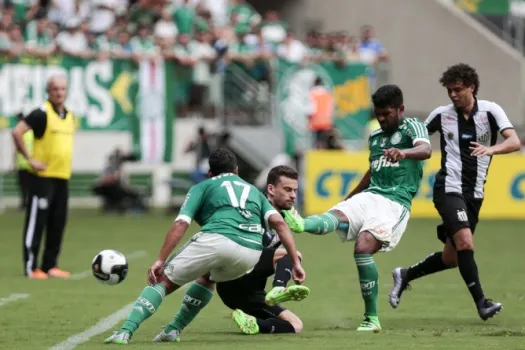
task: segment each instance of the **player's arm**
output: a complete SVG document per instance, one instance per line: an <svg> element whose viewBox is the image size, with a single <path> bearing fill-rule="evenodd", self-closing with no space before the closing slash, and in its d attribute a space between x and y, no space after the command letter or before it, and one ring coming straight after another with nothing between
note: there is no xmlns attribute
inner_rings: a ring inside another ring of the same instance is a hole
<svg viewBox="0 0 525 350"><path fill-rule="evenodd" d="M346 200L363 191L368 188L370 184L371 175L371 171L369 168L368 170L363 177L357 186L349 193L345 199Z"/></svg>
<svg viewBox="0 0 525 350"><path fill-rule="evenodd" d="M432 150L429 142L421 141L417 141L414 145L414 147L409 149L401 150L402 155L403 153L403 158L405 158L417 160L425 160L430 158L432 153Z"/></svg>
<svg viewBox="0 0 525 350"><path fill-rule="evenodd" d="M392 148L384 151L384 154L387 159L393 162L397 162L402 159L425 160L430 158L432 154L432 149L430 143L427 127L421 121L415 120L417 121L409 121L407 125L407 134L412 140L413 147L412 148L400 150L396 148Z"/></svg>
<svg viewBox="0 0 525 350"><path fill-rule="evenodd" d="M169 231L166 235L164 242L158 257L157 261L164 263L168 257L180 242L185 233L192 221L195 215L200 208L201 204L202 190L202 186L197 185L192 187L188 193L179 213L177 217L174 221Z"/></svg>
<svg viewBox="0 0 525 350"><path fill-rule="evenodd" d="M274 211L268 211L266 214L268 225L275 230L288 254L292 260L293 266L293 273L294 281L298 283L302 283L305 278L305 273L301 265L301 261L298 256L296 248L295 241L291 232L288 226L282 217L277 211L273 210Z"/></svg>
<svg viewBox="0 0 525 350"><path fill-rule="evenodd" d="M506 129L501 133L504 138L503 142L490 147L490 154L488 155L493 155L506 154L514 152L520 150L521 145L520 144L520 140L515 130L513 129Z"/></svg>
<svg viewBox="0 0 525 350"><path fill-rule="evenodd" d="M511 153L519 150L521 146L519 138L513 126L503 109L497 103L492 103L490 110L490 120L491 126L502 134L504 140L502 143L494 145L490 147L486 147L476 142L471 142L472 156L488 156Z"/></svg>
<svg viewBox="0 0 525 350"><path fill-rule="evenodd" d="M32 159L27 150L24 142L23 135L27 132L32 129L36 138L40 137L44 134L46 126L46 116L45 112L40 109L37 109L32 112L23 120L19 121L12 131L12 135L16 149L28 160L32 168L37 171L45 170L46 165L36 160Z"/></svg>

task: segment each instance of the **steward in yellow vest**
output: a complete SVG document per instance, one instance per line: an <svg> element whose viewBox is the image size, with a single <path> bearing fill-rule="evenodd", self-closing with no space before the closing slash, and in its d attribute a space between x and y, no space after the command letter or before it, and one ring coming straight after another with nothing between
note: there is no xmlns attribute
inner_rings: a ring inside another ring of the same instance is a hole
<svg viewBox="0 0 525 350"><path fill-rule="evenodd" d="M53 76L48 81L47 87L48 99L43 105L33 111L16 125L12 133L17 151L28 161L30 176L28 202L24 232L24 249L25 275L30 278L41 280L50 277L69 278L71 274L58 268L57 263L65 227L68 209L68 185L72 170L73 141L75 129L73 114L64 106L67 94L67 82L64 76ZM42 264L38 267L37 258L43 233L46 227L46 244ZM23 135L32 130L34 137L32 153L26 148Z"/></svg>

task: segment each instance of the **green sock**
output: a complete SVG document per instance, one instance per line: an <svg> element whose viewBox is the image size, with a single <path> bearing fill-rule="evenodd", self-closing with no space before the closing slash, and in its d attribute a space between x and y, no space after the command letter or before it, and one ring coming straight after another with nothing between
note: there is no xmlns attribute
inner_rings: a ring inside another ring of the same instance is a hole
<svg viewBox="0 0 525 350"><path fill-rule="evenodd" d="M170 324L166 327L165 332L168 333L175 329L181 332L186 327L209 302L213 296L213 291L195 282L193 283L184 296L182 305Z"/></svg>
<svg viewBox="0 0 525 350"><path fill-rule="evenodd" d="M374 261L373 255L369 254L354 254L354 258L357 266L362 296L365 303L365 314L369 316L377 316L378 279L378 272L377 267Z"/></svg>
<svg viewBox="0 0 525 350"><path fill-rule="evenodd" d="M157 285L145 287L136 302L130 314L120 330L132 334L139 328L140 324L156 312L163 300L166 294L166 288L161 284L155 284Z"/></svg>
<svg viewBox="0 0 525 350"><path fill-rule="evenodd" d="M320 215L316 215L305 218L305 226L304 231L315 234L320 234L320 235L332 232L339 226L339 220L336 216L329 212Z"/></svg>

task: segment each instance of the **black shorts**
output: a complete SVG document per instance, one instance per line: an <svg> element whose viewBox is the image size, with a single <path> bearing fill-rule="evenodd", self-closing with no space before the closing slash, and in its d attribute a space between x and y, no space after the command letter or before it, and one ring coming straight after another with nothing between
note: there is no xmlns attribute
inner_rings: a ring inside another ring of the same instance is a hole
<svg viewBox="0 0 525 350"><path fill-rule="evenodd" d="M479 213L484 199L478 199L470 197L457 193L445 193L444 189L435 189L433 199L435 207L439 213L443 221L443 223L437 227L437 234L439 239L445 244L447 236L451 238L458 231L463 228L469 228L474 234L479 218Z"/></svg>
<svg viewBox="0 0 525 350"><path fill-rule="evenodd" d="M232 281L217 283L216 287L217 293L225 305L233 310L239 309L248 314L260 319L275 318L286 309L278 305L272 306L266 305L265 298L266 294L265 289L267 278L274 274L273 260L276 248L264 248L259 260L252 272Z"/></svg>

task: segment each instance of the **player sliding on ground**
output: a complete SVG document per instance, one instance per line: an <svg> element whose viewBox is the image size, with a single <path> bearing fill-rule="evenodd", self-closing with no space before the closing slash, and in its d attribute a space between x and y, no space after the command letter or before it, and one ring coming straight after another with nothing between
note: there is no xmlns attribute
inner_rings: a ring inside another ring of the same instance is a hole
<svg viewBox="0 0 525 350"><path fill-rule="evenodd" d="M183 306L172 323L156 337L155 341L180 341L179 334L211 300L216 282L222 282L236 279L251 271L259 260L263 248L262 239L263 235L262 222L266 221L277 233L282 243L293 262L292 269L293 279L298 283L302 283L306 277L296 251L293 237L282 217L271 205L262 193L237 175L237 162L234 154L226 149L218 149L209 156L210 178L192 187L189 192L179 214L167 235L157 260L148 271L149 285L142 291L130 314L120 329L104 341L108 343L127 344L138 327L157 310L165 297L187 283L197 280L190 286L183 299ZM194 219L201 227L201 232L196 234L169 259L167 259L179 242Z"/></svg>
<svg viewBox="0 0 525 350"><path fill-rule="evenodd" d="M419 188L423 172L423 160L431 157L431 149L427 130L419 120L403 117L404 110L402 90L394 85L387 85L379 88L372 97L375 114L381 128L373 132L369 137L370 161L369 169L357 187L341 202L325 213L304 219L292 211L285 211L285 220L293 231L322 235L336 230L344 241L355 241L354 256L358 271L360 285L365 306L365 318L358 327L357 331L370 331L379 332L381 328L377 311L378 283L378 271L372 255L379 251L387 252L394 249L401 239L410 216L411 203Z"/></svg>

